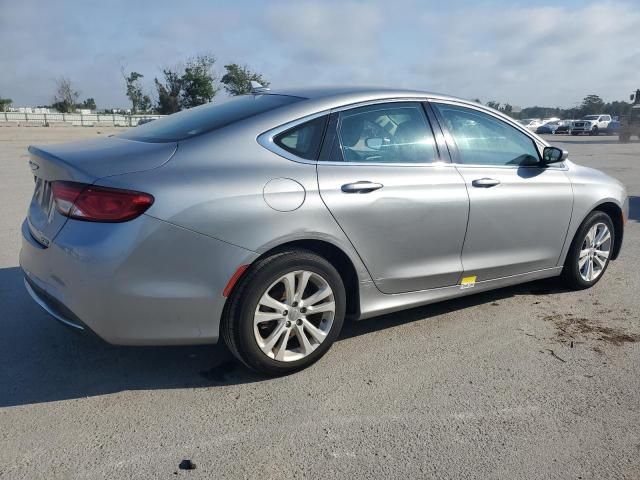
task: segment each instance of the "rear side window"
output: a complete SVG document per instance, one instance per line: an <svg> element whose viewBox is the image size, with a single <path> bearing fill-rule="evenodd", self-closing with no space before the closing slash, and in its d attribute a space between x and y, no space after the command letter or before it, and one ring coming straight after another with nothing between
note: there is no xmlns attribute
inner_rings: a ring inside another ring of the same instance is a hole
<svg viewBox="0 0 640 480"><path fill-rule="evenodd" d="M433 105L441 115L445 128L454 138L458 151L459 161L464 164L489 165L510 165L519 166L539 164L539 154L535 144L532 139L517 129L494 117L476 110L458 106L434 103Z"/></svg>
<svg viewBox="0 0 640 480"><path fill-rule="evenodd" d="M274 142L280 147L289 152L301 158L309 160L316 160L318 157L326 125L328 118L328 114L296 126L280 134L274 138Z"/></svg>
<svg viewBox="0 0 640 480"><path fill-rule="evenodd" d="M118 136L132 140L151 142L170 142L187 139L225 126L243 119L303 100L303 98L291 96L271 95L246 95L235 97L221 103L211 103L176 113L164 118L130 129Z"/></svg>

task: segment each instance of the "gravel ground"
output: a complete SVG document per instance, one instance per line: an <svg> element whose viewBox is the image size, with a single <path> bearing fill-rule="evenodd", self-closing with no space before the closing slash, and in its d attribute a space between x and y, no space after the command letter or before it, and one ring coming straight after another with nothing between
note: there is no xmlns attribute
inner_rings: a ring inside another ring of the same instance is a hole
<svg viewBox="0 0 640 480"><path fill-rule="evenodd" d="M108 134L114 129L0 127L0 471L0 478L276 478L476 478L639 479L640 475L640 279L640 143L618 144L614 137L550 137L556 144L569 150L573 161L602 169L625 183L631 197L631 212L621 256L593 289L567 293L554 281L537 282L346 325L340 340L324 359L310 369L286 378L264 380L234 363L224 345L209 347L151 348L114 347L74 334L56 323L27 297L18 267L19 229L34 185L27 164L26 146ZM198 467L190 471L177 469L182 459L191 459Z"/></svg>

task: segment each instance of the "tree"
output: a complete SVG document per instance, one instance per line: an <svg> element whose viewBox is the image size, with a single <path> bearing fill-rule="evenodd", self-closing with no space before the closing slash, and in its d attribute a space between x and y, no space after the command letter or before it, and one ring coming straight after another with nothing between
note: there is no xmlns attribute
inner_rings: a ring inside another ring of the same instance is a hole
<svg viewBox="0 0 640 480"><path fill-rule="evenodd" d="M215 57L208 55L201 55L189 60L185 67L185 71L181 79L182 89L182 106L185 108L191 108L211 101L217 92L217 88L214 84L216 78L213 72L212 68L215 62Z"/></svg>
<svg viewBox="0 0 640 480"><path fill-rule="evenodd" d="M584 98L580 107L581 116L604 113L603 112L605 105L603 100L597 95L591 94Z"/></svg>
<svg viewBox="0 0 640 480"><path fill-rule="evenodd" d="M498 110L500 107L500 103L495 101L488 101L486 105L491 108Z"/></svg>
<svg viewBox="0 0 640 480"><path fill-rule="evenodd" d="M12 103L12 99L8 98L4 98L0 97L0 112L4 112L8 110L9 107Z"/></svg>
<svg viewBox="0 0 640 480"><path fill-rule="evenodd" d="M138 72L132 71L128 76L125 72L124 67L122 67L121 71L126 83L126 94L132 104L132 111L134 114L140 112L145 112L151 110L151 100L149 96L144 94L142 86L140 81L144 76Z"/></svg>
<svg viewBox="0 0 640 480"><path fill-rule="evenodd" d="M225 67L226 72L221 79L221 83L223 84L226 91L232 95L241 95L251 93L252 89L251 82L254 81L259 83L266 88L270 83L264 79L262 75L258 73L250 71L247 66L240 66L236 63L223 66Z"/></svg>
<svg viewBox="0 0 640 480"><path fill-rule="evenodd" d="M156 78L154 79L158 95L158 100L157 111L161 114L171 114L181 110L182 76L175 70L168 68L163 69L164 83L162 83Z"/></svg>
<svg viewBox="0 0 640 480"><path fill-rule="evenodd" d="M75 111L79 96L79 92L75 90L70 81L67 77L60 77L56 82L56 94L55 94L53 107L63 113L70 113Z"/></svg>
<svg viewBox="0 0 640 480"><path fill-rule="evenodd" d="M92 110L96 110L97 108L96 102L95 102L94 98L90 97L89 97L80 104L78 106L79 108Z"/></svg>
<svg viewBox="0 0 640 480"><path fill-rule="evenodd" d="M613 101L613 102L605 104L603 111L613 116L621 116L630 114L632 105L624 101Z"/></svg>

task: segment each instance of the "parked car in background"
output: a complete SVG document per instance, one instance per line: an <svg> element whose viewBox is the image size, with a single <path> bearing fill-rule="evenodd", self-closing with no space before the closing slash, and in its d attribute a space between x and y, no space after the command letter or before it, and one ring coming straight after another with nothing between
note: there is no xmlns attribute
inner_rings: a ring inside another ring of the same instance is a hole
<svg viewBox="0 0 640 480"><path fill-rule="evenodd" d="M557 129L560 125L560 121L559 120L555 121L552 120L547 122L540 126L535 130L537 134L555 134Z"/></svg>
<svg viewBox="0 0 640 480"><path fill-rule="evenodd" d="M555 134L569 134L571 133L573 124L575 120L561 120L557 128L556 129Z"/></svg>
<svg viewBox="0 0 640 480"><path fill-rule="evenodd" d="M589 115L578 121L574 122L571 134L576 135L583 133L591 135L597 135L604 132L606 133L608 125L612 120L610 115L601 114L599 115Z"/></svg>
<svg viewBox="0 0 640 480"><path fill-rule="evenodd" d="M324 355L338 337L345 319L357 320L532 280L561 276L568 288L585 289L597 283L620 251L629 202L623 185L602 172L570 162L567 152L552 146L505 115L467 100L417 91L347 87L258 92L186 110L118 134L77 143L29 147L29 166L36 186L22 230L21 264L28 293L52 316L77 331L92 331L108 342L127 345L208 344L223 338L233 354L253 370L280 376L307 367Z"/></svg>
<svg viewBox="0 0 640 480"><path fill-rule="evenodd" d="M540 119L522 119L517 121L519 123L526 128L534 132L536 131L536 130L542 123Z"/></svg>

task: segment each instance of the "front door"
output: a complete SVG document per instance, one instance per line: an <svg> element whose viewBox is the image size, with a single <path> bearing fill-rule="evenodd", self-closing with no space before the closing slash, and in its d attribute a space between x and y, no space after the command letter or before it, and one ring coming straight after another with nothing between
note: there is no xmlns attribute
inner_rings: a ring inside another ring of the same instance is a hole
<svg viewBox="0 0 640 480"><path fill-rule="evenodd" d="M570 182L561 163L556 166L543 166L540 162L539 148L531 137L497 117L473 108L443 103L433 105L445 131L458 169L464 179L469 193L470 203L469 222L462 257L465 276L477 276L476 282L551 268L557 265L565 239L572 212L573 196Z"/></svg>
<svg viewBox="0 0 640 480"><path fill-rule="evenodd" d="M359 254L378 288L385 293L399 293L455 285L462 273L461 254L467 222L469 203L464 181L451 162L441 160L430 123L420 102L388 102L339 112L334 135L327 135L330 154L319 162L317 169L320 192L323 200Z"/></svg>

